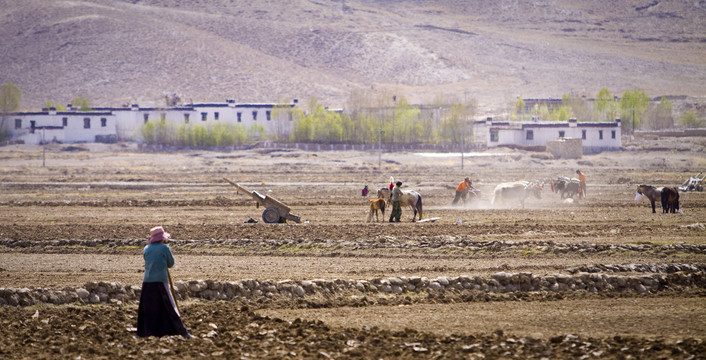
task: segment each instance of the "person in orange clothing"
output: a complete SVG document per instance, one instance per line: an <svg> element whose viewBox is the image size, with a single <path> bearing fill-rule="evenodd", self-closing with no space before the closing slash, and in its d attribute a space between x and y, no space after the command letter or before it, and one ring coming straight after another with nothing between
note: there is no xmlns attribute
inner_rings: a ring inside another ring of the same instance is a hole
<svg viewBox="0 0 706 360"><path fill-rule="evenodd" d="M465 199L468 191L470 191L472 183L470 179L467 176L458 186L456 190L455 196L452 202L452 205L456 205L458 201L462 199L463 199L465 203Z"/></svg>
<svg viewBox="0 0 706 360"><path fill-rule="evenodd" d="M582 194L581 195L584 199L586 196L586 178L584 174L579 170L576 170L577 175L580 182L580 186Z"/></svg>

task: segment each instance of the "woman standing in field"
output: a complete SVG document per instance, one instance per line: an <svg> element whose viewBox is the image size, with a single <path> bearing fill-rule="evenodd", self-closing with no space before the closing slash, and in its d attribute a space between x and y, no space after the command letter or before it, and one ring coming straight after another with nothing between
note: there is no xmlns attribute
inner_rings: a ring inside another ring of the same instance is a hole
<svg viewBox="0 0 706 360"><path fill-rule="evenodd" d="M180 316L171 288L168 268L173 266L175 262L169 246L165 242L170 238L170 234L165 232L162 226L158 226L151 229L149 238L143 252L145 263L145 271L138 311L137 337L143 337L154 336L181 335L187 338L191 337L184 325Z"/></svg>

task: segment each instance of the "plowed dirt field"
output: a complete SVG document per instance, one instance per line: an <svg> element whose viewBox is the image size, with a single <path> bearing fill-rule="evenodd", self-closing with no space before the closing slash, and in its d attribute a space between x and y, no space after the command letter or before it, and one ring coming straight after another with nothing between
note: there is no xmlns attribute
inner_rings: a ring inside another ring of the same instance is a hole
<svg viewBox="0 0 706 360"><path fill-rule="evenodd" d="M631 143L631 150L584 156L581 160L549 159L542 153L498 148L464 156L463 166L457 154L341 152L258 149L228 152L192 150L139 151L134 144L97 144L0 147L0 292L82 288L87 282L113 282L140 287L143 273L142 248L150 228L162 224L172 235L171 247L177 261L170 275L178 281L242 282L246 280L330 284L354 281L370 284L446 283L460 278L501 279L508 274L527 274L540 279L583 276L638 278L645 286L633 290L575 285L548 290L460 286L434 291L408 285L399 291L352 294L329 287L322 292L289 298L260 293L217 300L194 296L179 296L184 322L195 338L134 339L138 303L131 299L90 304L84 301L57 305L45 300L29 305L0 304L0 358L14 358L496 358L703 358L706 353L706 192L681 192L681 214L653 213L648 200L635 201L636 185L677 186L706 167L703 138L645 139ZM388 185L390 176L423 195L423 219L440 218L433 222L413 223L411 209L403 208L402 223L378 222L367 222L369 198L360 195L364 184L374 190ZM248 194L238 193L223 177L287 204L303 221L268 225L262 218L263 211ZM499 205L491 202L496 184L518 180L544 181L541 197ZM588 177L587 198L563 201L548 183L559 176L574 177L578 168ZM467 175L482 193L480 201L451 206L456 186ZM691 282L674 282L678 274L688 275ZM645 278L661 273L658 286Z"/></svg>

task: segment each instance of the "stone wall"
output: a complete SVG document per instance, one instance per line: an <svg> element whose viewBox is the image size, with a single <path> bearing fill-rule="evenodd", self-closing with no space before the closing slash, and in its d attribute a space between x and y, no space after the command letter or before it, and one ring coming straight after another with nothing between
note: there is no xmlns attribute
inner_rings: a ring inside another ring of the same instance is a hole
<svg viewBox="0 0 706 360"><path fill-rule="evenodd" d="M499 272L486 277L474 276L462 276L429 278L425 277L395 277L360 280L341 279L287 280L282 281L246 279L240 281L224 282L209 280L176 281L174 285L177 298L181 300L192 298L212 300L255 299L259 298L284 299L342 295L362 297L375 294L391 296L415 293L444 293L450 296L466 293L561 292L583 291L588 292L657 292L671 289L706 288L706 271L702 265L681 264L659 265L663 268L647 264L630 265L588 268L577 269L575 273L538 276L528 272L514 273ZM90 282L79 288L50 289L40 288L0 288L0 305L27 306L39 303L63 304L70 303L82 303L89 304L110 303L121 304L139 300L141 287L108 282ZM634 271L639 269L658 272L644 275L618 275L598 273L594 271Z"/></svg>

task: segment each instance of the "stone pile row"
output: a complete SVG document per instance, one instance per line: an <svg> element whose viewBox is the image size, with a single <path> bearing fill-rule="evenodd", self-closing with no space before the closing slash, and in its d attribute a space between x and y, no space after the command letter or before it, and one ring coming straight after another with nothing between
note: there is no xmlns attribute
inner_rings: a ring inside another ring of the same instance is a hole
<svg viewBox="0 0 706 360"><path fill-rule="evenodd" d="M448 247L455 248L462 248L468 250L493 252L514 249L531 249L546 253L567 253L572 252L595 253L610 251L629 251L633 252L656 251L676 251L694 253L706 253L706 244L689 244L685 243L667 244L606 244L584 243L562 243L548 240L496 241L498 240L480 241L472 239L455 239L451 235L450 236L436 237L431 241L387 243L378 241L355 241L355 246L365 246L391 248L444 248Z"/></svg>
<svg viewBox="0 0 706 360"><path fill-rule="evenodd" d="M379 278L368 280L326 279L304 280L299 281L289 280L284 281L245 279L240 281L224 282L205 280L178 281L174 283L177 299L198 298L210 300L253 299L265 297L273 299L302 298L309 296L360 296L378 294L393 296L397 294L446 292L456 294L473 291L499 293L524 292L562 292L577 291L600 292L634 292L639 293L663 291L669 289L706 288L706 273L702 272L624 276L583 272L572 275L561 274L544 276L537 276L527 272L517 273L500 272L487 277L472 276L442 277L430 279L426 277L401 277ZM88 282L81 288L66 288L59 290L40 288L0 288L0 305L27 306L38 303L62 304L75 302L92 304L105 303L123 303L139 299L140 287L107 282Z"/></svg>
<svg viewBox="0 0 706 360"><path fill-rule="evenodd" d="M622 265L618 264L614 265L608 265L599 264L593 265L583 266L569 270L570 273L585 272L589 273L608 272L628 272L651 273L665 273L688 272L706 272L706 264L626 264Z"/></svg>
<svg viewBox="0 0 706 360"><path fill-rule="evenodd" d="M402 249L425 248L440 248L463 249L476 252L497 252L521 249L549 253L560 254L577 252L584 253L619 252L670 252L675 251L689 253L706 254L706 244L688 244L684 243L668 244L603 244L581 243L560 243L552 241L537 241L533 240L515 241L479 241L471 239L457 239L452 236L445 236L435 237L429 241L412 242L393 238L386 236L382 236L374 240L357 240L353 241L333 239L325 240L283 240L245 239L173 240L169 243L176 252L180 247L193 248L198 248L205 245L213 245L229 247L248 247L257 246L274 249L289 246L295 246L299 247L315 243L316 248L337 248L341 247L356 248L397 248ZM50 240L26 240L0 239L0 245L10 248L18 248L75 246L98 247L136 246L140 247L145 245L144 239L105 239L83 240L76 239Z"/></svg>

